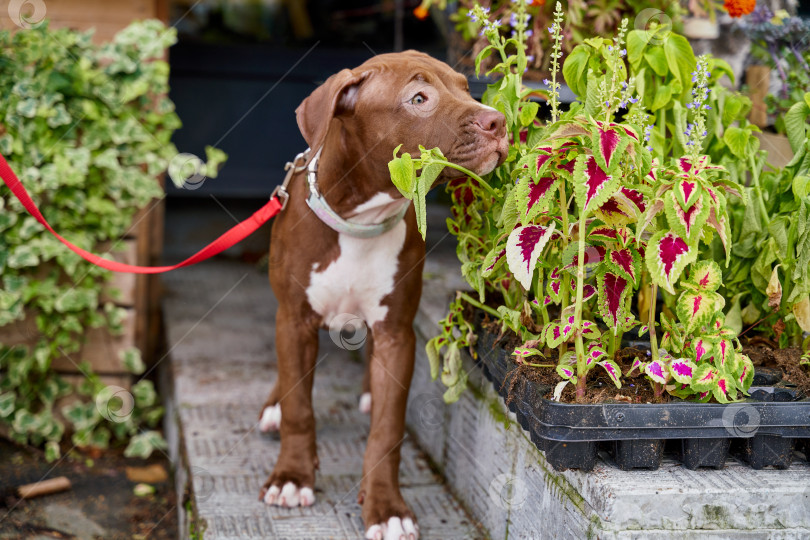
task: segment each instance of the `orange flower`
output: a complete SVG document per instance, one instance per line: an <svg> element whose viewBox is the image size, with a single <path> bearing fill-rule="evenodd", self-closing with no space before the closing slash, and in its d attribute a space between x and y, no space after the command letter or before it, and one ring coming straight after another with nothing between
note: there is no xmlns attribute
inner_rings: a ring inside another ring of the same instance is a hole
<svg viewBox="0 0 810 540"><path fill-rule="evenodd" d="M756 0L724 0L724 7L731 17L739 17L750 14L756 6Z"/></svg>
<svg viewBox="0 0 810 540"><path fill-rule="evenodd" d="M530 4L530 6L535 7L541 7L545 5L546 1L547 0L532 0Z"/></svg>
<svg viewBox="0 0 810 540"><path fill-rule="evenodd" d="M413 12L417 19L423 20L427 18L429 14L429 10L422 5L418 6L420 7L415 8Z"/></svg>

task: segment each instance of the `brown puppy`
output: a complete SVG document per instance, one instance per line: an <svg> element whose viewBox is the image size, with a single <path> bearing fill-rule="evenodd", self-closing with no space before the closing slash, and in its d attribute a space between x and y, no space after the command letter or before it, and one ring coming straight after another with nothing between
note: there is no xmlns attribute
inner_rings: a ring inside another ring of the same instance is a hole
<svg viewBox="0 0 810 540"><path fill-rule="evenodd" d="M261 416L264 431L280 426L281 452L261 495L266 503L290 507L311 505L317 464L315 426L311 395L320 328L341 326L348 318L359 318L367 324L374 342L370 357L371 427L365 454L360 496L368 538L419 538L413 516L399 492L398 473L408 391L413 370L415 338L412 326L420 298L425 244L418 232L413 208L391 183L388 166L394 148L403 142L402 151L418 154L418 145L440 148L448 159L479 174L487 174L506 159L507 145L504 115L471 99L466 79L445 64L419 52L378 55L353 70L341 70L313 92L296 110L298 126L317 160L317 172L299 172L290 183L288 207L273 222L270 259L270 281L279 303L276 339L279 379ZM320 206L311 204L313 193L319 193L338 217L351 222L338 227ZM456 172L447 168L445 180Z"/></svg>

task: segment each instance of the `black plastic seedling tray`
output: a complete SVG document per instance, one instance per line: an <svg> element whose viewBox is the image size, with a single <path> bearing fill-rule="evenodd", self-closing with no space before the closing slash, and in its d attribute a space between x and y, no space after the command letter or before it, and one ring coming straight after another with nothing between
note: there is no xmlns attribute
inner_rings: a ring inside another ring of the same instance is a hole
<svg viewBox="0 0 810 540"><path fill-rule="evenodd" d="M743 460L756 470L766 467L789 468L796 448L810 460L810 400L785 387L751 387L749 399L727 405L675 401L664 404L638 404L616 403L594 404L570 404L555 402L544 398L552 388L523 378L512 381L515 364L489 331L479 329L477 348L479 365L502 397L506 400L512 386L509 407L539 449L545 451L547 460L558 470L570 468L588 471L594 468L600 448L608 453L617 467L626 470L638 468L657 469L661 464L666 444L686 468L693 469L701 467L722 468L729 453Z"/></svg>

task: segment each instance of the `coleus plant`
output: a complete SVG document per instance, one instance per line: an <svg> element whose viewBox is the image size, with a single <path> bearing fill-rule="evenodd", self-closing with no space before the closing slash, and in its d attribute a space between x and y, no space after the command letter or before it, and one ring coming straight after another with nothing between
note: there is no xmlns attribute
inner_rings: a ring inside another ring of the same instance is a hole
<svg viewBox="0 0 810 540"><path fill-rule="evenodd" d="M714 348L698 359L669 343L690 344L699 338L720 342L733 337L723 325L720 301L700 311L673 323L664 315L666 349L659 349L655 332L657 288L681 297L695 293L695 286L688 280L678 284L682 272L699 258L700 243L708 244L716 234L730 250L725 193L740 193L740 188L723 176L723 170L703 154L709 58L703 57L691 65L690 102L685 104L690 121L681 135L690 154L663 164L653 157L650 118L639 102L638 85L628 73L625 48L626 20L613 40L590 40L584 99L561 113L558 97L563 13L558 6L550 31L553 43L549 102L552 120L544 125L536 122L531 90L523 89L521 77L525 54L521 32L508 41L497 32L498 22L488 21L484 9L473 10L491 44L481 55L499 53L502 60L493 70L502 77L485 92L483 101L504 113L513 139L508 160L488 177L455 182L449 186L454 203L450 229L458 238L463 273L480 298L457 297L484 310L501 322L502 331L513 330L524 343L512 353L518 363L533 363L532 357L557 352L556 370L561 379L553 394L558 400L567 385L574 384L578 401L584 398L589 371L598 367L620 388L622 373L614 358L624 333L639 326L639 335L651 332L651 361L633 366L644 371L659 398L667 391L679 396L717 397L713 387L691 383L704 362L714 362ZM445 372L455 373L456 352L473 341L468 327L446 319L441 335L428 342L428 353L437 367L439 352L446 347ZM750 385L749 372L738 374L738 366L751 364L741 360L726 369L713 368L724 400L732 400ZM646 289L650 305L648 322L643 326L630 307L634 292ZM484 304L487 299L501 301L496 310ZM714 295L718 285L698 292ZM719 380L736 376L733 386ZM462 309L454 303L454 318Z"/></svg>
<svg viewBox="0 0 810 540"><path fill-rule="evenodd" d="M682 291L677 301L677 320L673 320L662 313L661 321L664 332L658 355L647 362L637 358L632 365L630 372L638 368L652 381L657 395L665 390L675 396L685 398L694 395L702 401L707 401L713 397L723 404L738 398L738 391L746 392L753 379L754 369L750 359L742 354L736 331L726 326L722 310L726 301L717 291L721 284L722 272L718 264L713 261L701 261L692 266L690 277L681 282Z"/></svg>

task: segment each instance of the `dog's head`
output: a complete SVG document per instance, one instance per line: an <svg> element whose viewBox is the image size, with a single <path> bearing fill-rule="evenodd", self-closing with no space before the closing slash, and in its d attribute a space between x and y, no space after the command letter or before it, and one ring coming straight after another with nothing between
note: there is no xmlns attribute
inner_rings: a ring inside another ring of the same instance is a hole
<svg viewBox="0 0 810 540"><path fill-rule="evenodd" d="M362 147L361 159L370 158L385 165L392 156L392 149L403 143L402 151L418 155L418 144L428 148L438 147L449 160L480 175L487 174L504 161L509 150L504 117L501 113L474 100L470 95L466 78L442 62L422 53L409 51L376 56L353 70L344 69L331 77L302 102L296 111L299 128L311 149L318 149L323 144L333 119L340 120L342 143L346 152L357 146ZM447 168L444 173L448 177L459 176L456 170Z"/></svg>

